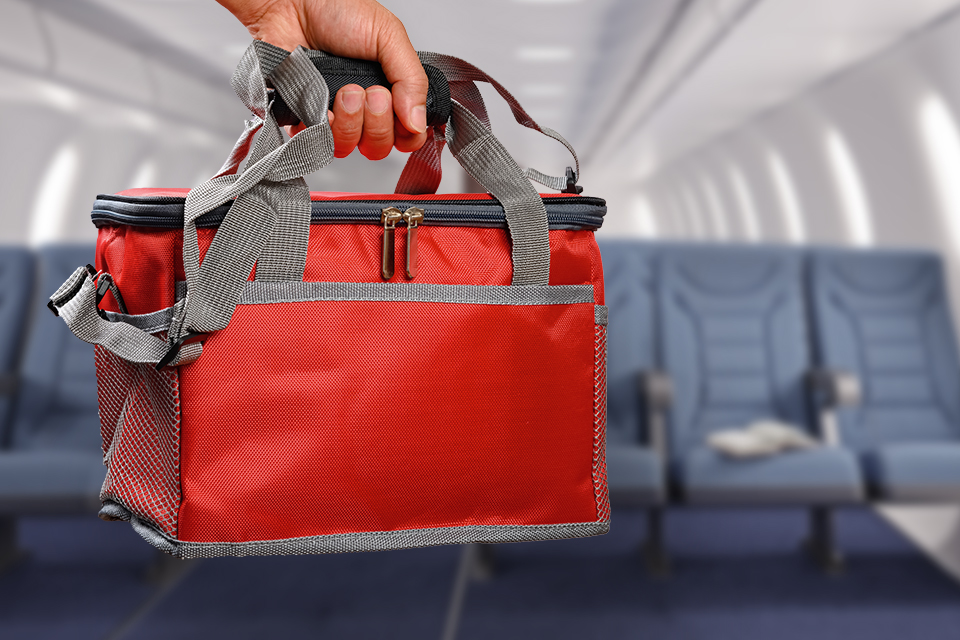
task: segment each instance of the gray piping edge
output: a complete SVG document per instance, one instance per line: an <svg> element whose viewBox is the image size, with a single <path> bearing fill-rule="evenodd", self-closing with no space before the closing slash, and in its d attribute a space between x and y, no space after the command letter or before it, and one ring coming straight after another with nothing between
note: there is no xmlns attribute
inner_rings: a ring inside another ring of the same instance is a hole
<svg viewBox="0 0 960 640"><path fill-rule="evenodd" d="M564 285L544 287L527 287L484 285L453 285L386 283L271 282L252 281L245 283L239 304L247 305L312 301L378 301L401 302L442 302L467 304L520 305L557 305L593 302L593 285ZM110 322L123 322L150 334L169 330L176 308L169 307L148 314L132 315L106 311L105 315ZM606 306L596 305L595 324L606 326L608 313ZM186 282L176 281L176 297L177 303L186 296Z"/></svg>
<svg viewBox="0 0 960 640"><path fill-rule="evenodd" d="M154 527L122 507L110 505L111 515L122 510L127 512L132 527L148 542L162 551L183 559L232 556L239 557L266 555L297 555L376 551L415 548L452 544L522 542L585 537L604 534L609 531L610 521L546 525L476 525L422 529L323 535L268 541L244 542L213 542L203 543L178 541L160 532Z"/></svg>
<svg viewBox="0 0 960 640"><path fill-rule="evenodd" d="M608 307L604 305L595 305L595 325L604 326L608 326Z"/></svg>
<svg viewBox="0 0 960 640"><path fill-rule="evenodd" d="M423 283L278 282L252 281L245 283L239 305L253 305L292 302L325 301L433 302L440 303L502 305L562 305L594 302L593 285L523 286L483 285L447 285Z"/></svg>

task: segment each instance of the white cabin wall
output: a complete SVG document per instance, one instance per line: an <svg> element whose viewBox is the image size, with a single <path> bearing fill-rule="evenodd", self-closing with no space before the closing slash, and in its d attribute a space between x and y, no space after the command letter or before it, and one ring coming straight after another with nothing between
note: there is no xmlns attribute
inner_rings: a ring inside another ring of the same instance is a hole
<svg viewBox="0 0 960 640"><path fill-rule="evenodd" d="M923 101L931 96L942 101L952 119L960 118L960 83L953 61L960 59L960 16L953 15L868 61L818 85L813 89L659 169L637 189L658 194L657 202L669 201L703 181L704 175L724 189L731 217L737 220L735 228L742 229L744 212L729 175L732 166L741 172L755 202L762 241L790 242L783 198L770 167L770 153L779 155L793 183L808 244L857 245L836 171L826 144L831 131L843 141L863 189L875 246L920 247L940 251L947 261L956 318L960 315L960 234L951 228L950 217L960 217L960 210L941 198L931 170L931 161L922 131L919 110Z"/></svg>
<svg viewBox="0 0 960 640"><path fill-rule="evenodd" d="M0 220L0 242L34 244L55 241L95 241L96 231L89 219L90 204L98 193L113 192L136 186L189 187L214 174L226 157L246 115L224 79L221 87L189 76L188 72L73 23L68 18L18 0L0 0L0 13L18 28L6 30L0 49ZM133 184L143 177L151 177L152 184Z"/></svg>

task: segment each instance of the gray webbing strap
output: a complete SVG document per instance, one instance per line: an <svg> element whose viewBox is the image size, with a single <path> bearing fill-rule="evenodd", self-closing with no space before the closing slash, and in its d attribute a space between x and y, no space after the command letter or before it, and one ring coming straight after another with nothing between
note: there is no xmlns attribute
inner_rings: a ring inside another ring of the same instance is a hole
<svg viewBox="0 0 960 640"><path fill-rule="evenodd" d="M429 52L419 52L421 61L440 69L447 78L452 98L470 111L490 128L489 118L481 95L474 82L480 81L490 83L509 105L516 120L519 124L544 134L562 143L572 155L575 163L574 182L579 181L579 161L573 146L557 132L549 128L538 125L527 113L509 91L485 72L461 59L451 56ZM407 162L416 164L409 172L405 169L397 186L397 193L434 193L440 182L440 176L431 174L427 169L436 166L433 170L439 173L441 169L439 163L425 163L414 155ZM529 168L525 173L526 177L557 191L564 191L568 185L567 177L550 176ZM425 154L433 153L429 149Z"/></svg>
<svg viewBox="0 0 960 640"><path fill-rule="evenodd" d="M157 311L145 314L133 315L108 311L103 312L109 322L120 322L128 324L147 333L155 333L167 331L177 309L176 307L168 307Z"/></svg>
<svg viewBox="0 0 960 640"><path fill-rule="evenodd" d="M278 221L257 262L256 280L279 281L302 280L306 262L311 213L308 187L301 176L288 182L295 190L290 191L292 198L277 202ZM327 121L328 88L319 73L308 71L302 69L303 59L299 56L288 64L285 60L276 65L269 74L275 88L282 96L290 96L287 105L306 126L313 126ZM284 144L278 127L275 133L281 136L276 145Z"/></svg>
<svg viewBox="0 0 960 640"><path fill-rule="evenodd" d="M287 103L294 106L310 125L285 143L273 116L258 53L259 44L255 41L246 51L234 75L234 86L238 95L262 123L261 132L243 174L223 173L192 190L186 200L184 222L184 262L188 292L182 314L178 314L171 326L171 340L177 340L190 333L207 333L225 328L233 314L244 283L266 247L270 244L272 265L266 267L267 280L298 271L301 280L310 216L309 192L301 178L323 167L333 159L333 139L325 109L317 120L318 106L327 104L326 84L303 50L298 48L272 70L271 79L288 90ZM229 200L234 200L201 263L196 228L196 218ZM283 246L287 239L282 234L299 225L293 232L289 249ZM303 96L304 91L313 92L313 96ZM276 228L281 232L274 238Z"/></svg>
<svg viewBox="0 0 960 640"><path fill-rule="evenodd" d="M58 314L76 336L86 342L101 346L132 363L155 364L161 360L169 350L167 342L126 322L111 322L99 316L96 301L96 287L86 268L80 266L50 299ZM202 346L198 343L185 344L171 365L176 366L194 361L202 352Z"/></svg>
<svg viewBox="0 0 960 640"><path fill-rule="evenodd" d="M402 194L410 194L437 193L442 175L441 155L446 142L445 127L429 127L427 131L427 140L419 149L410 155L397 184L396 192Z"/></svg>
<svg viewBox="0 0 960 640"><path fill-rule="evenodd" d="M466 108L454 100L452 113L447 128L447 141L453 154L467 172L501 203L504 209L512 243L513 273L512 285L549 285L550 259L549 232L546 210L541 197L526 178L524 172L484 123Z"/></svg>

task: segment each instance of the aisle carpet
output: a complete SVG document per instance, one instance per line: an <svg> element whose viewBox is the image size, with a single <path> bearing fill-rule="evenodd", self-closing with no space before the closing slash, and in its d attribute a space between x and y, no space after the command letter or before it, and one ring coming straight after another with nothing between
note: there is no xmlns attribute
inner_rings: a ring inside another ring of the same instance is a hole
<svg viewBox="0 0 960 640"><path fill-rule="evenodd" d="M905 637L952 640L960 637L960 589L870 510L854 509L839 514L839 539L847 554L848 570L841 576L824 576L797 550L806 527L805 513L797 510L678 510L671 512L667 527L675 574L669 579L651 578L644 571L636 549L645 529L642 511L615 511L611 535L593 539L498 546L494 579L470 583L460 628L459 640L534 638L679 640L840 639L901 640ZM122 523L104 523L92 518L26 519L20 528L27 559L0 575L0 639L77 640L114 638L156 640L287 638L432 639L440 636L459 556L459 547L333 556L204 560L192 565L166 594L143 578L153 558L152 550Z"/></svg>

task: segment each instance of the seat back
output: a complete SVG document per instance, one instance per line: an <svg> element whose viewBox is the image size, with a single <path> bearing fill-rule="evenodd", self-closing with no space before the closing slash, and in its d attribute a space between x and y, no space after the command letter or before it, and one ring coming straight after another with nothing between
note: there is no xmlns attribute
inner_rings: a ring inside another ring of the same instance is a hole
<svg viewBox="0 0 960 640"><path fill-rule="evenodd" d="M611 445L646 443L644 414L638 390L638 376L641 371L654 369L656 362L656 344L654 292L654 259L656 247L648 243L632 241L600 241L599 244L603 260L605 301L609 311L607 334L607 439Z"/></svg>
<svg viewBox="0 0 960 640"><path fill-rule="evenodd" d="M826 368L850 371L860 377L863 399L861 406L837 412L843 444L861 450L885 443L952 440L960 438L960 363L941 261L935 253L916 251L817 250L811 256L810 287L818 364Z"/></svg>
<svg viewBox="0 0 960 640"><path fill-rule="evenodd" d="M674 403L667 419L672 458L677 459L690 449L701 447L710 432L723 428L738 427L760 418L777 418L809 430L809 409L804 379L809 368L810 358L803 290L803 257L799 251L786 247L687 245L663 250L659 263L658 310L662 335L662 366L674 382Z"/></svg>
<svg viewBox="0 0 960 640"><path fill-rule="evenodd" d="M27 319L31 312L30 303L34 286L35 266L34 257L28 249L22 247L2 246L0 250L0 328L0 375L9 376L11 383L17 370L23 343L23 337ZM9 442L10 434L11 408L13 404L13 396L6 392L0 394L0 443L5 444ZM13 390L12 384L6 389Z"/></svg>
<svg viewBox="0 0 960 640"><path fill-rule="evenodd" d="M61 319L54 316L46 306L47 300L78 266L92 261L95 248L91 245L57 245L41 248L37 254L38 286L32 302L32 317L21 366L20 385L11 441L12 447L19 449L78 449L96 451L99 446L99 427L95 367L93 347L76 338Z"/></svg>

